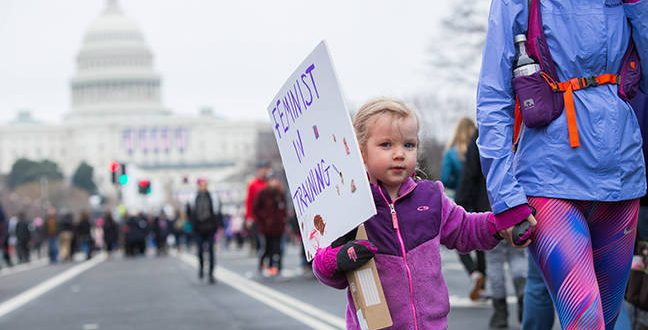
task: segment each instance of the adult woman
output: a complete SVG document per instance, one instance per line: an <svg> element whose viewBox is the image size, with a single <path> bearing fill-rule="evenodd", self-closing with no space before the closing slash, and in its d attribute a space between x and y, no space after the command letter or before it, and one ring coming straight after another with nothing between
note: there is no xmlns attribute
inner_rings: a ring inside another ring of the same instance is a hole
<svg viewBox="0 0 648 330"><path fill-rule="evenodd" d="M466 157L467 149L475 134L476 128L474 121L466 117L462 117L458 122L453 136L443 156L440 174L447 195L454 198L458 193L459 186L462 179L462 173ZM476 250L474 259L470 253L465 253L457 252L460 260L472 282L472 286L469 295L471 300L478 300L482 295L486 281L486 259L483 251ZM455 201L469 212L475 212L488 211L485 209L476 209L472 207L476 201L465 198ZM466 191L473 188L463 189Z"/></svg>
<svg viewBox="0 0 648 330"><path fill-rule="evenodd" d="M441 167L441 180L444 185L444 188L454 191L457 189L459 183L466 152L476 129L475 124L472 119L465 117L460 119L456 126L454 134L443 156Z"/></svg>
<svg viewBox="0 0 648 330"><path fill-rule="evenodd" d="M285 193L280 179L276 175L272 174L267 177L267 184L259 193L255 199L252 212L257 222L258 232L264 236L264 250L259 259L258 271L262 273L265 258L268 260L268 274L271 276L279 276L282 269L282 250L281 245L286 223L286 208Z"/></svg>
<svg viewBox="0 0 648 330"><path fill-rule="evenodd" d="M637 199L645 193L645 172L638 124L629 104L617 95L620 87L616 84L587 84L589 88L569 92L575 114L575 118L569 118L568 110L542 128L524 128L516 154L512 150L515 97L512 85L512 72L515 53L514 36L528 30L529 0L494 0L491 7L488 32L478 88L477 115L480 130L479 145L490 198L498 228L507 228L529 216L533 206L538 222L529 251L544 277L557 310L563 328L603 329L613 327L618 314L629 270L639 204ZM648 0L569 1L547 0L540 3L541 29L544 33L558 80L565 82L575 78L617 73L632 37L642 59L641 90L648 91ZM574 140L574 122L580 141Z"/></svg>

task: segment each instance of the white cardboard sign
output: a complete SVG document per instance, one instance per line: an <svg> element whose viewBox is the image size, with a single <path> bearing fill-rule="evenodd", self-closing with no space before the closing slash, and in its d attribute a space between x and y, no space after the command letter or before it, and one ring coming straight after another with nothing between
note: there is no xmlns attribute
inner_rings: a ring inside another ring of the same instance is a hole
<svg viewBox="0 0 648 330"><path fill-rule="evenodd" d="M323 40L306 59L298 67L283 86L268 107L268 111L274 134L277 141L285 170L307 257L310 261L318 248L330 245L333 241L373 216L376 212L367 176L348 112L344 103L326 44Z"/></svg>

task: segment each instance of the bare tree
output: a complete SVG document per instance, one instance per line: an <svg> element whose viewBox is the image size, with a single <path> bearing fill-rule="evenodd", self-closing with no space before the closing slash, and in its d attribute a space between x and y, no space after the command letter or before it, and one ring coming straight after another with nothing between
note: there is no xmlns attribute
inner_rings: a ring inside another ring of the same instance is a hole
<svg viewBox="0 0 648 330"><path fill-rule="evenodd" d="M32 182L21 185L12 190L6 190L2 196L2 204L7 215L14 215L19 212L23 212L30 218L38 216L43 217L47 208L51 206L61 209L69 210L77 214L80 210L89 209L89 195L86 191L77 188L71 187L61 180L56 181L50 181L45 188L40 182Z"/></svg>
<svg viewBox="0 0 648 330"><path fill-rule="evenodd" d="M445 141L449 138L456 123L460 118L465 116L475 118L476 99L476 90L481 64L482 52L486 36L488 13L490 1L486 0L468 0L455 2L450 12L440 23L439 33L431 39L428 49L428 63L430 71L430 92L426 94L415 97L414 102L423 114L423 118L430 127L436 138L441 141Z"/></svg>

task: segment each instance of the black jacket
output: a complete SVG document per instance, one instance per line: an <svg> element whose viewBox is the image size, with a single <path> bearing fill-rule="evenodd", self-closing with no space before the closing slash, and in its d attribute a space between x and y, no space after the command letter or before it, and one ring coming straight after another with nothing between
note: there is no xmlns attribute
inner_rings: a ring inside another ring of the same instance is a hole
<svg viewBox="0 0 648 330"><path fill-rule="evenodd" d="M466 152L465 162L462 171L461 177L456 191L455 202L463 207L470 212L482 212L491 210L486 187L486 182L481 169L479 152L476 141L479 133L475 133L473 139Z"/></svg>
<svg viewBox="0 0 648 330"><path fill-rule="evenodd" d="M16 237L19 242L29 242L31 239L31 232L29 228L29 224L26 219L22 218L23 219L19 219L16 225L15 232Z"/></svg>
<svg viewBox="0 0 648 330"><path fill-rule="evenodd" d="M646 173L648 177L648 95L638 92L636 96L632 99L631 104L636 114L642 136L643 142L643 148L645 165L647 169ZM640 205L644 207L648 205L648 194L643 196L640 200Z"/></svg>

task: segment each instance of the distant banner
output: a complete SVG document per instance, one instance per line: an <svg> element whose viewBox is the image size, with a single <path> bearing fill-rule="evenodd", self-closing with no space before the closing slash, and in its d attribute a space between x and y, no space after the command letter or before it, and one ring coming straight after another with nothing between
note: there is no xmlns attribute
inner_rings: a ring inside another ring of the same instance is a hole
<svg viewBox="0 0 648 330"><path fill-rule="evenodd" d="M174 128L168 127L142 127L138 128L126 128L122 130L121 147L127 151L129 155L137 152L146 153L150 151L156 153L160 152L169 153L174 150L181 153L185 151L188 146L189 129L181 127Z"/></svg>
<svg viewBox="0 0 648 330"><path fill-rule="evenodd" d="M268 111L274 134L277 141L286 173L294 207L297 215L307 258L311 261L317 248L330 245L333 241L373 216L376 212L367 176L352 126L349 113L345 107L326 44L323 40L302 63L287 81L268 107Z"/></svg>

